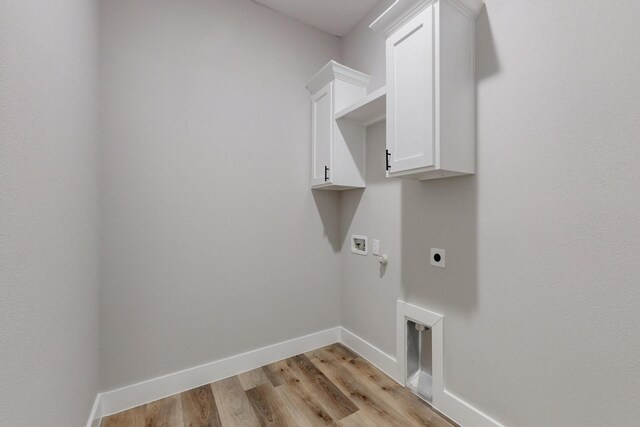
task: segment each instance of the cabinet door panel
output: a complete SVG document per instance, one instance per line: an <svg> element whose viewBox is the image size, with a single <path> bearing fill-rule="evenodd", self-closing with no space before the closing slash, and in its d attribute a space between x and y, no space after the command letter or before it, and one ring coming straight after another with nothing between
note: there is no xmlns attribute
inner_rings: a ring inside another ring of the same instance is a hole
<svg viewBox="0 0 640 427"><path fill-rule="evenodd" d="M315 94L312 99L312 185L317 185L331 182L332 167L331 162L332 157L333 115L332 84L330 83ZM326 174L329 179L325 180L325 167L330 168Z"/></svg>
<svg viewBox="0 0 640 427"><path fill-rule="evenodd" d="M387 77L389 81L387 129L388 135L387 140L390 153L390 173L435 165L434 146L434 48L433 25L433 6L429 6L390 37L387 41L386 51L387 59Z"/></svg>

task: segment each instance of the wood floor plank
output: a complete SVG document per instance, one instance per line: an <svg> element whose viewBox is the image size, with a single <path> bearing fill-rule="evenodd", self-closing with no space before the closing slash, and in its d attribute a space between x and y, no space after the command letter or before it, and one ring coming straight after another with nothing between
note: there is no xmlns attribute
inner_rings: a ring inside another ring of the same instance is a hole
<svg viewBox="0 0 640 427"><path fill-rule="evenodd" d="M342 345L331 345L323 348L274 363L240 375L107 417L102 422L101 427L224 427L247 426L320 427L328 425L346 427L412 427L416 426L437 427L450 427L456 425L435 411L430 406L375 367Z"/></svg>
<svg viewBox="0 0 640 427"><path fill-rule="evenodd" d="M341 343L337 343L329 347L329 351L333 352L337 355L343 360L347 361L352 360L359 357L359 355Z"/></svg>
<svg viewBox="0 0 640 427"><path fill-rule="evenodd" d="M207 385L184 392L180 394L182 409L182 418L184 427L222 427L218 409L211 387Z"/></svg>
<svg viewBox="0 0 640 427"><path fill-rule="evenodd" d="M284 384L275 389L285 403L287 407L295 417L299 425L304 425L314 427L320 427L330 425L334 425L334 421L324 409L301 384Z"/></svg>
<svg viewBox="0 0 640 427"><path fill-rule="evenodd" d="M175 395L170 397L146 404L145 421L145 427L184 427L181 400L179 395Z"/></svg>
<svg viewBox="0 0 640 427"><path fill-rule="evenodd" d="M265 373L271 384L275 387L285 384L284 378L280 375L276 368L275 364L272 364L261 367Z"/></svg>
<svg viewBox="0 0 640 427"><path fill-rule="evenodd" d="M237 376L236 376L212 383L211 385L215 399L218 405L220 418L224 426L239 426L252 427L261 425L245 392Z"/></svg>
<svg viewBox="0 0 640 427"><path fill-rule="evenodd" d="M368 378L383 390L390 390L403 389L404 387L380 370L368 362L363 359L358 357L347 362L339 362L348 367L352 367L358 370L358 375Z"/></svg>
<svg viewBox="0 0 640 427"><path fill-rule="evenodd" d="M360 409L366 411L370 416L378 421L378 425L401 426L409 426L420 425L405 417L389 403L384 400L375 390L372 390L363 383L362 379L356 376L339 363L322 362L323 358L317 358L312 361L325 375L354 401Z"/></svg>
<svg viewBox="0 0 640 427"><path fill-rule="evenodd" d="M386 401L394 401L397 409L406 417L419 424L419 425L437 427L451 427L452 424L433 410L430 406L407 389L403 387L374 366L359 357L349 362L341 362L343 366L352 373L362 379L363 383Z"/></svg>
<svg viewBox="0 0 640 427"><path fill-rule="evenodd" d="M292 358L295 362L297 370L300 373L305 385L324 408L335 422L358 411L358 407L334 384L304 355L299 355Z"/></svg>
<svg viewBox="0 0 640 427"><path fill-rule="evenodd" d="M132 409L109 416L103 419L101 423L101 427L145 427L145 422L146 404Z"/></svg>
<svg viewBox="0 0 640 427"><path fill-rule="evenodd" d="M289 409L287 405L282 398L275 390L272 384L269 382L246 391L246 394L253 408L255 413L263 427L297 427L298 424Z"/></svg>
<svg viewBox="0 0 640 427"><path fill-rule="evenodd" d="M359 410L359 411L348 416L337 422L337 427L367 427L374 426L381 427L378 420L376 420L370 416L368 412L363 410Z"/></svg>
<svg viewBox="0 0 640 427"><path fill-rule="evenodd" d="M328 346L305 353L305 355L310 359L319 357L326 361L333 361L338 360L349 361L359 357L356 353L339 343L337 343Z"/></svg>
<svg viewBox="0 0 640 427"><path fill-rule="evenodd" d="M280 383L280 385L285 384L289 384L300 381L299 375L295 371L294 362L290 359L285 359L266 366L264 367L270 369L271 375L277 378L276 382Z"/></svg>
<svg viewBox="0 0 640 427"><path fill-rule="evenodd" d="M269 380L265 372L262 368L258 368L238 375L239 380L244 390L248 390L266 383L270 381Z"/></svg>
<svg viewBox="0 0 640 427"><path fill-rule="evenodd" d="M273 373L282 384L276 388L280 391L280 395L287 402L289 407L295 408L295 412L299 418L306 420L310 425L317 426L330 425L334 423L333 419L322 405L318 401L316 397L305 384L304 375L299 368L294 360L290 358L268 365Z"/></svg>

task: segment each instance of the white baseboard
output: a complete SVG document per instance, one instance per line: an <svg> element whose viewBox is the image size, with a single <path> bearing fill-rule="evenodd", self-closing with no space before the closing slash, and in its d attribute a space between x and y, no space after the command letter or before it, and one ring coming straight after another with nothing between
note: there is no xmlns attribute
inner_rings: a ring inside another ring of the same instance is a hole
<svg viewBox="0 0 640 427"><path fill-rule="evenodd" d="M101 394L101 417L106 416L179 393L251 370L295 355L338 342L340 338L340 327L333 328L258 349L181 371L159 377Z"/></svg>
<svg viewBox="0 0 640 427"><path fill-rule="evenodd" d="M101 410L102 394L98 393L94 402L86 427L99 427L101 422L102 413Z"/></svg>
<svg viewBox="0 0 640 427"><path fill-rule="evenodd" d="M503 425L482 412L446 390L445 389L444 394L440 400L439 406L435 408L462 426L477 427L504 427Z"/></svg>
<svg viewBox="0 0 640 427"><path fill-rule="evenodd" d="M395 357L387 354L363 339L344 328L340 328L341 330L340 339L341 343L361 356L366 360L384 372L400 384L405 385L399 370L399 365Z"/></svg>
<svg viewBox="0 0 640 427"><path fill-rule="evenodd" d="M401 366L394 356L389 355L343 327L336 327L244 353L114 390L98 394L94 403L87 427L99 427L101 418L116 413L235 375L302 353L335 343L340 342L380 369L396 381L404 385ZM500 423L445 390L435 409L465 427L503 427Z"/></svg>

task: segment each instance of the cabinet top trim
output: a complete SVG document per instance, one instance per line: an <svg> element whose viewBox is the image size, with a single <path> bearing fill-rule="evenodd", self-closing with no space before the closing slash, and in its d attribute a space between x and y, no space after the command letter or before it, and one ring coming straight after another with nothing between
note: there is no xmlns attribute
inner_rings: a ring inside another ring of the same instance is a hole
<svg viewBox="0 0 640 427"><path fill-rule="evenodd" d="M483 0L396 0L379 16L369 25L370 29L377 33L379 33L387 38L403 25L427 7L439 1L447 1L469 19L475 20L481 9L483 4Z"/></svg>
<svg viewBox="0 0 640 427"><path fill-rule="evenodd" d="M312 77L306 85L306 87L312 95L315 93L331 81L338 79L354 84L361 87L367 87L370 80L370 76L366 74L347 67L333 60L331 60L319 71Z"/></svg>

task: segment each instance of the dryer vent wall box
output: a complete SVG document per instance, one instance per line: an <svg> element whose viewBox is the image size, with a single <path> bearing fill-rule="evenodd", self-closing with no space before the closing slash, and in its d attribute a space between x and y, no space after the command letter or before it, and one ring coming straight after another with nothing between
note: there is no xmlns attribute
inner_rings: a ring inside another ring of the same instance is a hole
<svg viewBox="0 0 640 427"><path fill-rule="evenodd" d="M457 1L445 0L429 1L416 1L417 6L386 26L392 30L386 41L387 113L387 177L405 177L423 180L475 173L475 135L474 12L464 9Z"/></svg>
<svg viewBox="0 0 640 427"><path fill-rule="evenodd" d="M363 255L368 255L368 241L367 236L355 235L351 235L351 251L356 254Z"/></svg>
<svg viewBox="0 0 640 427"><path fill-rule="evenodd" d="M336 122L335 113L342 110L365 97L370 76L342 65L334 61L329 61L306 85L311 95L312 128L311 133L311 189L342 190L365 187L365 130L361 125L347 121Z"/></svg>
<svg viewBox="0 0 640 427"><path fill-rule="evenodd" d="M432 346L432 332L431 328L415 322L411 320L407 320L406 329L407 334L406 339L406 386L425 401L432 402L433 393Z"/></svg>

